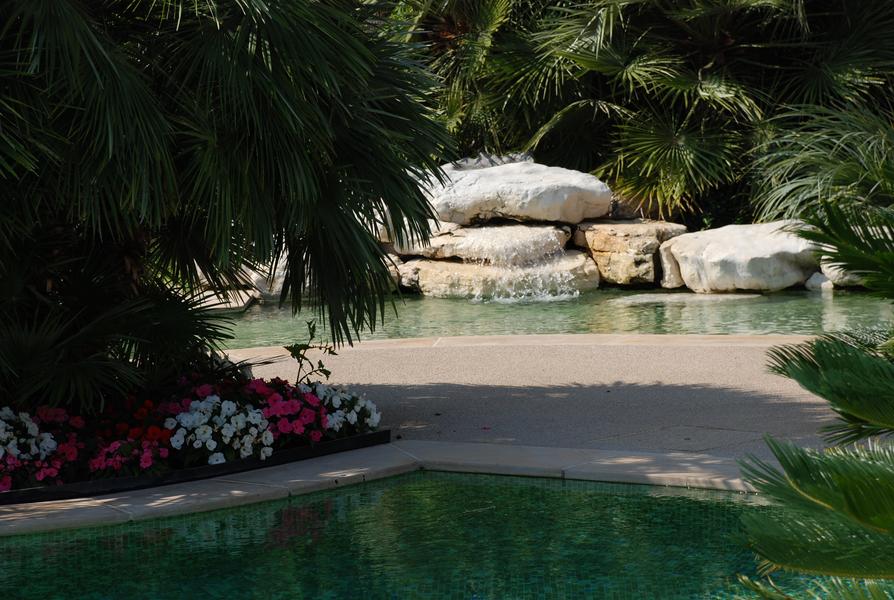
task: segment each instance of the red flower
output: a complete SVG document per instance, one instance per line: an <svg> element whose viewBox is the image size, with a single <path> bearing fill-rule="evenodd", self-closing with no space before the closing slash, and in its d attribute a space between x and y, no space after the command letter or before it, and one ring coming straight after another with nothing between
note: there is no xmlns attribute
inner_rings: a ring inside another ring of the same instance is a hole
<svg viewBox="0 0 894 600"><path fill-rule="evenodd" d="M116 424L115 429L117 434L119 435L123 435L129 430L129 426L128 424L123 422L120 422Z"/></svg>
<svg viewBox="0 0 894 600"><path fill-rule="evenodd" d="M134 414L135 419L136 419L140 421L144 420L148 416L148 412L145 408L141 407Z"/></svg>
<svg viewBox="0 0 894 600"><path fill-rule="evenodd" d="M148 427L145 437L149 441L156 441L161 438L162 433L162 429L154 425Z"/></svg>
<svg viewBox="0 0 894 600"><path fill-rule="evenodd" d="M80 416L73 416L70 420L70 425L75 428L79 429L84 427L85 423L84 419Z"/></svg>
<svg viewBox="0 0 894 600"><path fill-rule="evenodd" d="M174 432L168 429L162 429L160 436L160 443L169 444L171 438Z"/></svg>
<svg viewBox="0 0 894 600"><path fill-rule="evenodd" d="M150 399L149 401L148 399L144 401L143 406L145 409L150 410L154 408L154 404Z"/></svg>
<svg viewBox="0 0 894 600"><path fill-rule="evenodd" d="M129 430L128 437L135 440L140 438L143 434L143 429L140 427L134 427Z"/></svg>

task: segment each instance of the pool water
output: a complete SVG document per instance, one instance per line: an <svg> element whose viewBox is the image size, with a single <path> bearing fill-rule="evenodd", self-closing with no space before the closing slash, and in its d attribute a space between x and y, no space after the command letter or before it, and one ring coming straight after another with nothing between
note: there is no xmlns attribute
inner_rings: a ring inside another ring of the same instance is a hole
<svg viewBox="0 0 894 600"><path fill-rule="evenodd" d="M755 561L740 537L739 518L746 511L775 510L758 504L752 497L728 493L630 485L482 475L418 472L390 479L236 509L99 528L0 539L0 588L22 599L75 598L83 599L278 598L521 599L560 598L662 598L675 599L751 597L735 580L736 573L755 574ZM809 582L789 575L774 579L790 592L802 591Z"/></svg>
<svg viewBox="0 0 894 600"><path fill-rule="evenodd" d="M389 308L386 312L384 325L362 335L360 339L370 339L480 335L590 333L717 334L815 334L847 328L873 326L894 319L891 303L863 292L836 291L833 295L790 290L771 294L702 295L693 293L647 290L635 291L606 288L583 294L577 297L548 301L511 302L474 302L470 300L405 297L397 303L397 313ZM290 310L277 308L276 302L254 306L237 316L233 331L235 338L227 343L230 348L254 347L287 344L306 339L306 320L313 315L293 317Z"/></svg>

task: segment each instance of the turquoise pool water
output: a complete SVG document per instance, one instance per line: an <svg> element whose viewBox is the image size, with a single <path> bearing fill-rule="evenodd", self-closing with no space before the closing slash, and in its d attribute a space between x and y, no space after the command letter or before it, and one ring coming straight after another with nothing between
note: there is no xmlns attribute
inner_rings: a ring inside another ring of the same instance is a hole
<svg viewBox="0 0 894 600"><path fill-rule="evenodd" d="M743 495L629 485L495 476L418 472L396 478L231 510L93 529L0 539L0 588L19 599L149 599L214 598L301 599L305 598L494 599L588 598L677 599L751 597L734 581L737 573L754 574L754 560L739 539L739 518L745 511L768 510ZM791 592L804 588L806 581L784 576L776 580Z"/></svg>
<svg viewBox="0 0 894 600"><path fill-rule="evenodd" d="M639 291L602 289L569 299L533 302L478 302L406 296L397 304L397 314L389 308L384 324L374 332L363 335L362 339L518 334L577 333L739 334L814 334L851 327L873 326L894 319L892 304L865 293L840 291L830 294L790 291L764 295L752 294L713 296L683 292ZM306 339L305 315L293 318L290 311L279 309L275 304L255 305L237 317L234 329L235 338L227 344L232 348L280 345Z"/></svg>

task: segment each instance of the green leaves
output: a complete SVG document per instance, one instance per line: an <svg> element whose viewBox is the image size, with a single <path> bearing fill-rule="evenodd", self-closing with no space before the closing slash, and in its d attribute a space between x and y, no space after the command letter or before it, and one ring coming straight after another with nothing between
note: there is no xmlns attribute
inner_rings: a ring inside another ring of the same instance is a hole
<svg viewBox="0 0 894 600"><path fill-rule="evenodd" d="M841 445L822 450L804 449L768 438L768 443L781 468L753 458L742 463L745 479L785 510L749 515L743 521L750 545L760 559L764 574L779 569L838 577L815 596L835 598L888 598L891 586L870 580L894 580L894 559L888 550L894 542L894 413L894 363L891 352L891 328L827 335L796 345L771 350L771 369L798 382L802 387L828 401L839 417L838 424L825 428L828 441ZM825 201L798 234L817 243L830 262L862 276L866 285L885 297L894 298L894 213L890 209L851 205L839 206ZM768 585L745 581L748 586L767 598L785 597Z"/></svg>
<svg viewBox="0 0 894 600"><path fill-rule="evenodd" d="M16 360L15 348L0 349L1 389L16 390L27 372L50 385L15 396L22 401L90 402L151 381L157 376L175 377L211 351L226 334L219 321L200 309L194 293L245 286L247 268L260 270L278 260L285 264L288 284L283 299L296 310L308 303L326 319L335 342L350 341L379 322L392 289L383 251L369 231L385 214L395 240L426 236L431 211L418 180L437 172L451 141L425 102L435 82L412 60L410 47L387 40L377 25L380 7L325 0L204 0L200 2L111 0L106 2L0 0L2 29L0 40L0 191L5 201L0 221L0 259L6 284L0 316L20 344L47 349L84 338L83 352L59 352L51 361L36 349L28 366ZM496 28L505 16L487 15Z"/></svg>

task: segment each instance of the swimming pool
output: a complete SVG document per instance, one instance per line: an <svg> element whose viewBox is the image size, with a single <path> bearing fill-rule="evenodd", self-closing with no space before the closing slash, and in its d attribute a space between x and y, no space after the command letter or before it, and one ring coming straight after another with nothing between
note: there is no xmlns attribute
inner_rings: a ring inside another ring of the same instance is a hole
<svg viewBox="0 0 894 600"><path fill-rule="evenodd" d="M645 290L636 291L605 288L567 299L504 303L406 296L398 302L397 314L389 308L383 325L374 332L363 334L362 339L437 337L475 335L598 333L717 334L815 334L851 327L873 326L894 319L891 303L862 292L837 291L833 294L790 291L767 294L704 295L685 292ZM306 338L305 315L293 318L289 309L279 309L275 303L254 306L236 317L233 330L235 338L227 343L231 349L288 344Z"/></svg>
<svg viewBox="0 0 894 600"><path fill-rule="evenodd" d="M749 597L734 579L737 573L754 574L755 562L739 536L739 517L746 511L772 510L749 496L720 492L549 479L428 472L423 471L345 488L234 509L99 528L0 538L0 586L18 598L151 599L208 598L462 598L466 599L529 598L708 598ZM790 591L801 590L807 581L790 576L775 579Z"/></svg>

